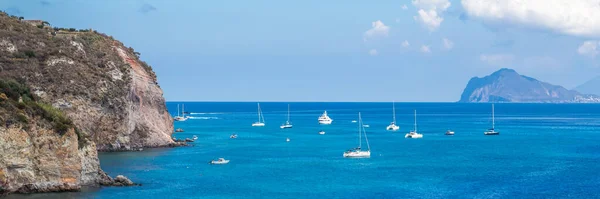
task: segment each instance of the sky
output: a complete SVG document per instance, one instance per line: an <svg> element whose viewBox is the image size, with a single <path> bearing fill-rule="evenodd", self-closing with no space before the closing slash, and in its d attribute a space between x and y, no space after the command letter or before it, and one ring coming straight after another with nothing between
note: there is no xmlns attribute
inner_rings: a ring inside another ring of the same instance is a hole
<svg viewBox="0 0 600 199"><path fill-rule="evenodd" d="M600 0L394 0L365 1L353 0L312 0L296 1L262 0L245 1L219 0L206 1L184 0L0 0L0 10L29 19L43 19L58 27L91 28L112 36L141 53L141 58L152 66L167 101L363 101L450 102L457 101L470 78L485 76L501 68L511 68L522 74L571 89L600 74Z"/></svg>

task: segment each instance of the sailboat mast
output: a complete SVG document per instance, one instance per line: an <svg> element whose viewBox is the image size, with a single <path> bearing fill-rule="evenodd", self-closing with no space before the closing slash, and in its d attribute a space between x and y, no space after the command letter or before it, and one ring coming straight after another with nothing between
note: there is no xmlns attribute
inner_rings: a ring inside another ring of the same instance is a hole
<svg viewBox="0 0 600 199"><path fill-rule="evenodd" d="M177 105L177 115L179 118L180 114L180 107L178 103Z"/></svg>
<svg viewBox="0 0 600 199"><path fill-rule="evenodd" d="M290 120L290 106L288 103L288 109L287 120L288 124Z"/></svg>
<svg viewBox="0 0 600 199"><path fill-rule="evenodd" d="M416 114L416 110L414 110L414 127L416 133L417 131L417 123Z"/></svg>
<svg viewBox="0 0 600 199"><path fill-rule="evenodd" d="M495 129L494 125L495 127L495 117L494 108L494 104L492 104L492 129Z"/></svg>
<svg viewBox="0 0 600 199"><path fill-rule="evenodd" d="M184 104L182 104L182 117L185 117Z"/></svg>
<svg viewBox="0 0 600 199"><path fill-rule="evenodd" d="M258 118L258 122L261 122L261 114L260 105L261 104L257 103L258 111L258 115L257 113Z"/></svg>
<svg viewBox="0 0 600 199"><path fill-rule="evenodd" d="M393 102L393 119L394 125L396 123L395 110L395 102Z"/></svg>
<svg viewBox="0 0 600 199"><path fill-rule="evenodd" d="M358 132L359 136L359 148L361 148L362 142L361 131L363 126L362 121L361 114L359 111L359 128Z"/></svg>

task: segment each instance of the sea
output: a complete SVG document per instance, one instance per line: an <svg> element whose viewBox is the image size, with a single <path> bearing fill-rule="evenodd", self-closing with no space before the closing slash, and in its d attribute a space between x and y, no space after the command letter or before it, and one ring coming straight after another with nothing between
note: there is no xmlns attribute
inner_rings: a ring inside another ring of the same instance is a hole
<svg viewBox="0 0 600 199"><path fill-rule="evenodd" d="M364 103L270 102L260 103L266 123L265 127L251 127L252 123L258 121L256 102L167 102L171 115L177 116L177 105L184 105L190 117L187 121L173 123L176 128L182 128L184 132L174 133L173 137L180 139L199 137L192 145L187 147L148 149L140 152L100 153L101 168L112 176L121 174L142 185L133 187L114 187L86 188L80 192L24 195L12 195L6 198L265 198L600 198L600 104L523 104L503 103L495 104L495 128L501 135L487 137L482 133L492 126L492 104L480 103L395 103L397 123L401 129L395 132L385 130L392 120L392 103ZM343 152L359 145L357 120L360 111L364 122L369 145L363 139L362 148L370 147L372 157L359 159L342 158ZM414 129L414 113L415 109L418 132L424 135L422 139L406 139L405 134ZM318 125L317 118L326 110L334 122L330 125ZM279 129L280 125L286 121L288 103L290 108L291 129ZM213 165L208 162L221 157L230 160L227 165ZM443 135L448 130L455 131L455 136ZM238 139L230 139L231 134L238 134ZM320 135L321 130L327 133Z"/></svg>

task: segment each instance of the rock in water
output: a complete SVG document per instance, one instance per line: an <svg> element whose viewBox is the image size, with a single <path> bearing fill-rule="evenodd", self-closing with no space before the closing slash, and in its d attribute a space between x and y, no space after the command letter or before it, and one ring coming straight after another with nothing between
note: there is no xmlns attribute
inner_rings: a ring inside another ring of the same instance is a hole
<svg viewBox="0 0 600 199"><path fill-rule="evenodd" d="M0 177L1 193L18 192L22 193L77 190L83 185L96 185L110 182L110 178L102 175L99 165L97 150L131 150L147 147L177 146L170 136L173 131L172 119L169 114L154 72L149 65L139 59L139 54L111 37L91 30L72 31L68 30L54 30L50 27L40 27L32 26L16 18L0 11L0 82L0 94ZM23 92L14 92L15 89Z"/></svg>
<svg viewBox="0 0 600 199"><path fill-rule="evenodd" d="M135 185L131 180L126 177L122 175L119 175L115 177L114 182L115 184L119 184L123 186L131 186Z"/></svg>
<svg viewBox="0 0 600 199"><path fill-rule="evenodd" d="M474 77L469 81L461 96L460 102L515 102L538 103L575 103L600 102L600 96L582 94L576 91L566 89L563 87L539 81L536 79L518 74L515 70L503 68L497 71L488 76L482 78Z"/></svg>

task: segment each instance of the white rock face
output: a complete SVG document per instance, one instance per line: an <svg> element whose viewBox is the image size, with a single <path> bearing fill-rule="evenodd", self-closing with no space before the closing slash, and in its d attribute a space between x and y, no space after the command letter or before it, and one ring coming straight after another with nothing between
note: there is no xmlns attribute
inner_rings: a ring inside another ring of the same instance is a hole
<svg viewBox="0 0 600 199"><path fill-rule="evenodd" d="M58 64L64 64L73 65L75 63L72 59L64 57L60 58L58 58L50 59L46 62L47 66L54 66Z"/></svg>
<svg viewBox="0 0 600 199"><path fill-rule="evenodd" d="M9 41L7 40L0 40L0 47L1 47L0 49L6 51L10 53L13 53L18 51L17 47Z"/></svg>

